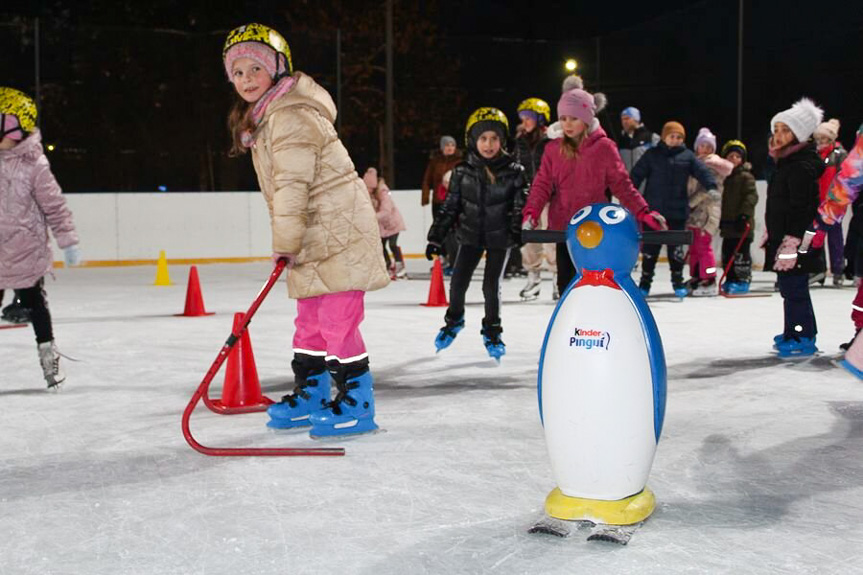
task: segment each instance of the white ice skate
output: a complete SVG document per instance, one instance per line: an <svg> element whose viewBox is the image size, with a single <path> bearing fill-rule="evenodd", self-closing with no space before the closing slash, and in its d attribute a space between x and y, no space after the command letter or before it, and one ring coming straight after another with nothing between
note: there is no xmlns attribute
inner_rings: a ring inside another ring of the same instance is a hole
<svg viewBox="0 0 863 575"><path fill-rule="evenodd" d="M527 283L520 293L521 301L532 301L537 299L541 290L541 279L540 272L536 271L528 271L528 279Z"/></svg>
<svg viewBox="0 0 863 575"><path fill-rule="evenodd" d="M53 341L41 343L37 346L40 362L45 380L50 391L58 391L61 385L65 380L65 375L60 366L60 359L61 355L57 350Z"/></svg>

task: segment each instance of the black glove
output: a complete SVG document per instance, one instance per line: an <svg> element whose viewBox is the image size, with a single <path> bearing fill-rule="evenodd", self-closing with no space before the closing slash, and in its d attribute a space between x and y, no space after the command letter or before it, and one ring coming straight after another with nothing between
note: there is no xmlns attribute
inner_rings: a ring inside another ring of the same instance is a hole
<svg viewBox="0 0 863 575"><path fill-rule="evenodd" d="M425 252L427 260L432 260L435 255L440 255L442 252L441 246L435 243L428 242Z"/></svg>
<svg viewBox="0 0 863 575"><path fill-rule="evenodd" d="M735 222L735 230L742 233L746 229L746 225L749 221L749 217L745 214L740 214L737 218Z"/></svg>

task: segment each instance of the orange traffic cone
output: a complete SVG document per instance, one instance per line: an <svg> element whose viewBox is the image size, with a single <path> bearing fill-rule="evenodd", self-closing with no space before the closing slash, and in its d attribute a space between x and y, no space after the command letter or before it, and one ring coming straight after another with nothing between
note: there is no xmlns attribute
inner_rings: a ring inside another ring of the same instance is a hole
<svg viewBox="0 0 863 575"><path fill-rule="evenodd" d="M191 266L189 273L184 313L174 315L186 317L195 317L213 315L215 312L206 312L201 291L198 274L196 266Z"/></svg>
<svg viewBox="0 0 863 575"><path fill-rule="evenodd" d="M228 357L221 400L213 400L214 407L218 409L244 407L266 406L274 402L262 395L248 329L247 327ZM235 313L232 334L236 332L244 317L244 313Z"/></svg>
<svg viewBox="0 0 863 575"><path fill-rule="evenodd" d="M432 270L431 280L428 298L427 302L421 305L429 307L441 307L448 306L444 282L442 265L439 258L435 258Z"/></svg>

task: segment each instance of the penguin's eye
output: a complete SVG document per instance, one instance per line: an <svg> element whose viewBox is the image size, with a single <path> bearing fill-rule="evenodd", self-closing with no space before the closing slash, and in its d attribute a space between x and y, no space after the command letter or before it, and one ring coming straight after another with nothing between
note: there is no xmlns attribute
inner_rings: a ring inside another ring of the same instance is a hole
<svg viewBox="0 0 863 575"><path fill-rule="evenodd" d="M586 206L576 213L572 218L569 223L569 225L574 225L586 218L590 214L592 210L592 206Z"/></svg>
<svg viewBox="0 0 863 575"><path fill-rule="evenodd" d="M606 206L600 210L599 215L602 221L607 224L610 225L618 224L626 218L626 213L624 209L614 206Z"/></svg>

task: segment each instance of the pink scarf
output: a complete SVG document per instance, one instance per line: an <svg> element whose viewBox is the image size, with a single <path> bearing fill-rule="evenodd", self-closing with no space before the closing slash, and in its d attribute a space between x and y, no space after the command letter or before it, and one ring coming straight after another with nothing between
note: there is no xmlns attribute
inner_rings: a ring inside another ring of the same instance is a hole
<svg viewBox="0 0 863 575"><path fill-rule="evenodd" d="M772 137L768 142L769 154L775 161L786 157L802 149L807 146L807 142L799 143L782 147L774 147L774 142Z"/></svg>
<svg viewBox="0 0 863 575"><path fill-rule="evenodd" d="M258 101L249 113L256 130L247 130L242 133L241 138L242 144L248 148L253 146L255 142L255 134L265 114L268 107L271 102L287 92L293 87L295 80L292 76L285 76L269 89Z"/></svg>

